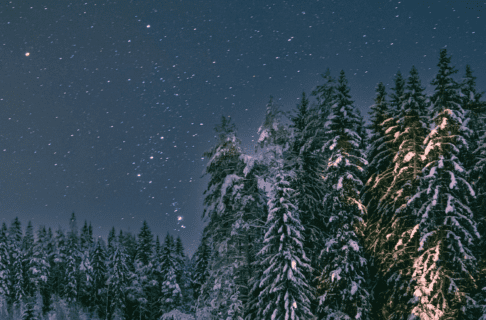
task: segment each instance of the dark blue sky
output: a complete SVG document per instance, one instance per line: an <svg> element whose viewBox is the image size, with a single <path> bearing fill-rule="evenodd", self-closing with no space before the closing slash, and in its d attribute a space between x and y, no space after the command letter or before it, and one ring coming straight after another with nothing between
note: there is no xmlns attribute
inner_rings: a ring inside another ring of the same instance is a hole
<svg viewBox="0 0 486 320"><path fill-rule="evenodd" d="M263 119L266 104L271 94L287 110L294 108L302 91L309 93L320 83L321 75L328 66L335 77L343 68L349 80L352 98L365 115L373 101L375 86L380 80L392 87L392 78L399 68L406 77L413 63L428 89L437 69L439 49L446 47L458 71L457 81L464 73L466 63L473 67L480 90L486 90L486 3L482 1L367 1L357 0L335 1L266 1L196 0L80 1L11 0L0 3L0 220L9 223L17 215L25 226L30 218L36 228L42 224L67 229L70 212L76 211L79 226L85 219L92 222L96 235L106 236L111 226L138 233L143 220L147 220L153 232L162 236L168 231L183 238L188 253L192 254L198 244L203 225L201 220L203 195L208 179L200 178L206 163L201 155L215 143L213 129L222 115L231 116L236 125L245 150L253 151L252 139Z"/></svg>

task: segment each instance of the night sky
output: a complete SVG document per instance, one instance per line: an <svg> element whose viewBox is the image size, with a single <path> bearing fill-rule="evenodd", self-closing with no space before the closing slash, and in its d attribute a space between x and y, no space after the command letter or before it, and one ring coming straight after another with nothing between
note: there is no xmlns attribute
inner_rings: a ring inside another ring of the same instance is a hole
<svg viewBox="0 0 486 320"><path fill-rule="evenodd" d="M220 122L221 115L230 116L235 123L245 151L252 153L257 130L262 121L270 94L286 111L295 108L302 91L310 93L315 86L322 83L320 75L328 67L336 78L342 68L346 73L355 105L366 115L374 101L376 83L382 81L391 89L394 75L399 68L406 78L413 63L417 67L423 85L431 92L430 82L436 74L439 50L446 47L454 65L458 68L457 81L464 75L466 63L472 66L480 91L486 89L486 1L374 1L352 0L330 1L316 0L274 1L197 0L75 1L12 0L0 3L0 219L9 225L15 216L19 217L24 228L31 219L36 229L40 225L67 228L71 212L76 212L79 228L86 219L93 224L95 235L106 237L111 226L138 234L143 220L147 220L153 232L162 237L168 232L182 238L189 256L196 250L202 231L203 194L209 177L200 178L207 163L202 154L216 143L213 127Z"/></svg>

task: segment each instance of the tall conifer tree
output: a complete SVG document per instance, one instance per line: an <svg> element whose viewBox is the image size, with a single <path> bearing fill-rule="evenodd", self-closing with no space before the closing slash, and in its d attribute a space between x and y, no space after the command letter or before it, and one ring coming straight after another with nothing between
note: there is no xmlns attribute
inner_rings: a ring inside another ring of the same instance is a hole
<svg viewBox="0 0 486 320"><path fill-rule="evenodd" d="M291 202L296 195L290 186L291 175L284 173L281 162L274 174L274 185L269 202L269 214L265 227L264 247L260 252L262 266L264 271L259 286L263 290L259 293L257 319L312 319L311 302L314 298L306 274L311 274L310 260L306 257L303 246L303 233L304 229L300 220L298 207Z"/></svg>
<svg viewBox="0 0 486 320"><path fill-rule="evenodd" d="M413 205L417 206L418 224L412 229L411 238L416 231L418 235L418 256L414 261L412 277L415 281L413 292L416 304L411 312L421 319L467 319L471 317L472 307L475 303L472 297L475 285L477 259L474 255L473 247L480 238L470 205L475 193L466 179L466 173L464 167L463 151L467 149L467 140L470 130L464 126L464 112L458 92L459 87L452 77L457 71L450 63L446 50L442 48L438 65L439 69L435 79L430 83L436 87L432 98L434 127L425 140L426 148L424 154L425 168L419 191L411 200Z"/></svg>
<svg viewBox="0 0 486 320"><path fill-rule="evenodd" d="M321 258L325 263L319 281L319 307L318 311L321 318L342 318L369 319L370 299L370 292L367 284L368 280L367 260L365 259L360 237L365 209L360 200L360 190L363 184L361 179L367 162L363 150L359 149L362 137L356 132L361 121L350 98L345 72L341 70L336 93L336 102L333 106L326 125L330 138L329 142L324 146L331 154L327 164L323 169L323 176L328 192L324 199L324 207L328 216L328 236L325 243L325 248L321 254Z"/></svg>

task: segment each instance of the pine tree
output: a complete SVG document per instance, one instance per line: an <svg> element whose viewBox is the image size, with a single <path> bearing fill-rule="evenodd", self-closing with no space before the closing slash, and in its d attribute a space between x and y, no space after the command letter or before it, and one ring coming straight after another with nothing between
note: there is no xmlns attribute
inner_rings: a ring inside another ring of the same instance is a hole
<svg viewBox="0 0 486 320"><path fill-rule="evenodd" d="M144 220L143 225L138 236L137 253L136 258L145 266L149 264L150 260L153 255L153 245L154 241L152 233L148 225L147 221Z"/></svg>
<svg viewBox="0 0 486 320"><path fill-rule="evenodd" d="M464 113L458 93L459 86L451 76L458 71L450 65L450 60L445 49L441 49L438 66L440 70L431 84L436 87L431 100L433 107L433 121L435 126L425 139L426 148L424 154L425 168L419 191L410 201L418 208L416 213L419 222L412 231L418 233L418 256L414 261L412 278L416 281L412 290L415 297L415 304L412 313L422 319L469 319L475 303L471 296L474 290L476 273L476 258L473 253L473 247L479 238L472 210L468 207L475 195L471 185L467 182L461 151L467 150L467 138L470 130L463 125Z"/></svg>
<svg viewBox="0 0 486 320"><path fill-rule="evenodd" d="M112 227L112 228L109 233L107 240L107 247L108 255L111 255L113 250L114 250L114 246L116 241L116 232L115 227Z"/></svg>
<svg viewBox="0 0 486 320"><path fill-rule="evenodd" d="M367 138L367 158L370 164L366 167L365 178L366 183L362 190L361 200L363 204L367 209L366 217L365 244L366 249L371 257L376 257L382 251L377 247L381 243L379 240L384 221L387 218L378 213L378 209L379 201L385 192L391 179L390 172L390 162L393 157L392 145L394 140L387 132L388 127L394 123L393 118L393 113L390 105L386 98L387 95L384 83L380 82L376 87L376 96L370 112L371 123L368 127L370 134ZM382 308L386 284L385 280L379 272L380 265L375 262L375 259L370 259L369 272L370 270L370 278L375 280L373 284L374 288L372 307L370 311L372 316L378 318Z"/></svg>
<svg viewBox="0 0 486 320"><path fill-rule="evenodd" d="M34 281L31 277L29 270L31 261L33 254L34 239L34 235L33 226L31 221L29 221L27 226L25 235L22 240L22 258L21 256L22 262L22 276L24 280L23 283L23 291L25 295L25 298L32 298L35 293L35 288Z"/></svg>
<svg viewBox="0 0 486 320"><path fill-rule="evenodd" d="M66 243L66 238L63 231L60 228L56 231L54 252L52 258L52 263L50 263L52 272L51 273L53 294L54 292L58 297L63 298L64 296L64 287L65 285L64 280L66 272L66 250L67 252Z"/></svg>
<svg viewBox="0 0 486 320"><path fill-rule="evenodd" d="M107 270L106 263L107 259L106 252L106 246L102 238L98 238L98 239L95 243L91 257L91 262L92 272L90 286L90 293L91 299L90 304L90 308L92 311L97 313L100 319L105 319L106 315L106 311L107 289L105 284L107 279Z"/></svg>
<svg viewBox="0 0 486 320"><path fill-rule="evenodd" d="M81 256L79 250L79 239L77 229L75 213L73 212L71 216L70 223L70 229L67 235L67 240L64 253L65 261L64 288L64 296L68 302L74 303L77 302L78 296L80 274L79 267L81 260Z"/></svg>
<svg viewBox="0 0 486 320"><path fill-rule="evenodd" d="M134 265L135 260L137 253L137 241L135 235L131 234L130 232L126 232L124 235L122 243L126 250L127 255L127 264L131 272L135 272Z"/></svg>
<svg viewBox="0 0 486 320"><path fill-rule="evenodd" d="M7 226L4 221L0 230L0 296L5 297L9 295L9 286L10 280L9 271L10 262L8 248L8 241L7 237L8 231Z"/></svg>
<svg viewBox="0 0 486 320"><path fill-rule="evenodd" d="M478 226L479 232L482 237L476 251L479 259L478 264L479 275L478 288L480 291L477 295L477 300L481 308L482 318L479 320L486 320L486 253L484 249L486 245L486 215L483 210L486 206L486 131L483 131L478 142L478 146L474 152L475 166L473 169L473 183L476 188L476 203L474 212ZM486 124L486 120L482 122Z"/></svg>
<svg viewBox="0 0 486 320"><path fill-rule="evenodd" d="M473 74L471 66L466 64L466 72L460 87L461 103L463 110L467 112L466 118L469 118L468 127L473 131L469 141L473 143L470 147L474 150L477 146L476 142L484 131L484 118L486 115L486 102L480 100L485 92L478 92L476 86L476 78Z"/></svg>
<svg viewBox="0 0 486 320"><path fill-rule="evenodd" d="M290 152L284 157L290 166L290 170L296 173L296 178L292 180L292 187L297 193L296 204L298 206L304 228L304 250L310 261L311 266L309 270L316 271L312 274L305 274L306 279L310 279L313 288L317 286L318 270L322 268L318 253L323 249L321 240L325 235L325 229L322 202L325 192L323 182L318 170L325 158L322 147L327 139L327 134L323 127L334 99L335 83L328 70L324 76L326 83L314 90L313 95L317 95L318 105L309 106L309 101L304 92L294 117L290 117L292 133L290 139ZM317 305L317 301L313 300L311 310L315 312Z"/></svg>
<svg viewBox="0 0 486 320"><path fill-rule="evenodd" d="M92 232L91 224L88 226L86 219L81 230L80 241L80 248L81 252L90 251L94 243Z"/></svg>
<svg viewBox="0 0 486 320"><path fill-rule="evenodd" d="M91 299L90 294L90 288L92 281L92 273L93 269L91 265L91 256L94 241L92 235L92 231L90 234L90 228L85 220L84 224L81 230L80 240L79 245L79 259L80 263L79 267L78 290L78 299L82 306L89 308Z"/></svg>
<svg viewBox="0 0 486 320"><path fill-rule="evenodd" d="M212 248L207 230L207 226L203 232L203 236L199 245L192 259L193 259L194 271L192 276L193 300L197 302L202 293L201 291L202 287L207 281L209 277L209 268L211 264L211 255L212 257L211 248Z"/></svg>
<svg viewBox="0 0 486 320"><path fill-rule="evenodd" d="M179 235L175 242L175 261L177 262L176 269L176 281L179 285L181 290L182 296L182 302L180 307L182 311L186 313L190 311L191 293L191 289L189 269L188 260L184 252L183 244Z"/></svg>
<svg viewBox="0 0 486 320"><path fill-rule="evenodd" d="M132 319L147 319L150 312L148 302L144 288L146 286L148 279L146 275L147 266L144 266L140 260L136 260L134 264L134 272L132 272L129 280L130 284L127 289L128 293L128 297L133 307ZM150 310L153 312L154 310Z"/></svg>
<svg viewBox="0 0 486 320"><path fill-rule="evenodd" d="M162 245L161 247L159 236L157 234L155 242L154 254L156 257L160 257L162 249Z"/></svg>
<svg viewBox="0 0 486 320"><path fill-rule="evenodd" d="M55 242L53 234L51 228L48 228L45 234L44 238L39 237L39 241L43 241L43 249L45 252L45 256L48 266L49 264L47 281L45 283L41 283L40 292L42 299L43 304L42 307L42 314L45 315L52 309L52 296L54 292L54 281L53 270L55 254Z"/></svg>
<svg viewBox="0 0 486 320"><path fill-rule="evenodd" d="M25 296L24 290L24 280L22 266L22 237L23 239L21 224L18 218L16 216L11 225L9 231L9 235L7 239L9 256L10 263L9 270L9 276L7 302L11 309L15 304L20 303L21 299Z"/></svg>
<svg viewBox="0 0 486 320"><path fill-rule="evenodd" d="M387 192L394 177L394 171L393 160L398 151L398 146L397 138L399 134L400 127L398 123L400 111L404 100L405 81L399 69L394 78L395 87L392 89L391 100L386 102L386 93L384 83L379 83L376 89L376 94L375 103L372 107L371 120L372 122L370 127L371 135L367 152L369 164L365 175L367 179L362 196L363 204L367 207L368 211L367 217L369 234L369 244L366 246L376 253L376 246L379 236L373 233L379 232L388 221L387 209L383 207L382 198Z"/></svg>
<svg viewBox="0 0 486 320"><path fill-rule="evenodd" d="M210 276L205 286L211 286L208 295L202 295L205 301L198 301L199 308L209 308L215 317L232 317L236 319L241 318L244 312L243 307L243 301L246 297L241 292L247 289L247 284L241 287L242 279L235 276L248 262L240 255L241 251L240 234L233 234L235 224L240 218L238 210L241 204L240 200L242 195L239 191L244 188L244 174L245 162L241 158L240 142L236 135L236 129L229 118L222 116L222 123L214 128L218 136L218 143L209 151L204 153L205 157L209 158L205 173L211 175L204 201L205 206L203 216L209 218L208 232L213 241L215 255L210 268Z"/></svg>
<svg viewBox="0 0 486 320"><path fill-rule="evenodd" d="M318 310L320 318L342 318L369 319L370 299L370 293L367 283L368 279L367 262L365 258L360 238L362 226L360 226L365 209L360 200L359 191L363 185L361 177L367 163L363 151L359 149L362 138L356 132L361 121L350 98L345 72L341 71L337 86L336 101L329 116L326 128L331 139L324 147L332 153L327 164L323 169L323 176L328 192L324 199L324 209L329 218L327 222L328 226L328 237L325 241L325 248L321 253L321 258L325 263L319 281L319 306Z"/></svg>
<svg viewBox="0 0 486 320"><path fill-rule="evenodd" d="M172 236L168 234L165 238L161 256L160 271L162 278L160 297L162 310L162 314L181 307L182 303L182 294L180 286L177 280L177 276L179 264L176 254L176 247Z"/></svg>
<svg viewBox="0 0 486 320"><path fill-rule="evenodd" d="M117 241L112 242L112 251L108 259L108 278L106 282L107 284L107 295L109 298L109 308L107 317L111 319L116 312L123 313L125 308L125 304L127 292L128 280L130 276L128 267L126 263L127 255L123 246Z"/></svg>
<svg viewBox="0 0 486 320"><path fill-rule="evenodd" d="M382 287L383 283L377 289L375 301L381 302L381 313L386 317L398 318L409 315L410 307L405 297L410 294L410 272L413 262L412 257L415 251L414 242L410 235L415 225L415 218L407 207L407 202L412 195L416 193L419 182L419 177L423 168L423 141L428 131L427 107L428 103L420 83L417 70L412 67L401 107L398 114L398 129L395 134L395 140L398 146L398 151L391 161L393 181L387 181L387 190L381 197L374 223L369 223L371 251L377 263L379 271L379 278L386 282L386 289ZM369 166L373 168L373 163ZM368 210L372 209L369 205Z"/></svg>
<svg viewBox="0 0 486 320"><path fill-rule="evenodd" d="M310 286L305 274L310 274L310 260L306 257L303 246L303 233L304 229L300 220L298 207L291 202L296 195L290 185L291 175L279 168L275 174L275 182L269 203L269 214L265 227L264 247L259 254L264 271L259 286L262 290L259 295L257 318L264 319L309 319L313 316L310 308L313 297Z"/></svg>
<svg viewBox="0 0 486 320"><path fill-rule="evenodd" d="M367 157L369 161L369 165L367 168L366 176L369 177L367 182L363 190L363 204L367 207L369 217L378 217L377 210L378 201L385 192L386 184L390 182L391 178L387 177L383 180L385 174L390 166L390 162L394 155L391 148L390 142L390 136L386 133L388 125L392 123L393 115L388 102L386 100L386 90L384 85L381 81L376 88L375 104L371 106L371 111L370 116L371 120L371 124L368 128L371 132L367 153ZM374 219L370 219L372 222Z"/></svg>
<svg viewBox="0 0 486 320"><path fill-rule="evenodd" d="M47 232L44 226L41 226L38 231L38 235L37 240L33 246L27 262L26 282L30 283L31 292L29 292L29 296L33 297L36 292L46 285L47 281L49 277L49 272L50 266L48 261L47 250Z"/></svg>

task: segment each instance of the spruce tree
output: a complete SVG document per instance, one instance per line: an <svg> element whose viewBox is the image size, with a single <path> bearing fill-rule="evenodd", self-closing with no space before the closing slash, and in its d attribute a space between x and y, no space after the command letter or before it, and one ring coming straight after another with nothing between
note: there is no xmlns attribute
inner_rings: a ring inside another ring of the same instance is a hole
<svg viewBox="0 0 486 320"><path fill-rule="evenodd" d="M66 272L66 250L67 252L66 243L66 238L62 229L58 228L56 232L55 241L55 253L54 251L51 267L52 288L54 293L60 298L64 298L64 289L65 285L64 281Z"/></svg>
<svg viewBox="0 0 486 320"><path fill-rule="evenodd" d="M411 313L422 319L432 318L449 319L469 319L475 302L472 298L475 285L477 257L474 256L473 249L479 238L477 227L470 205L475 193L466 179L466 172L463 165L463 153L467 148L467 140L470 130L464 126L464 112L458 92L459 86L451 76L458 71L450 65L450 60L445 49L441 49L438 66L439 70L431 84L435 86L434 94L431 98L433 109L433 119L434 127L424 141L426 146L424 154L425 168L419 191L411 200L412 204L418 208L417 213L418 224L414 227L411 236L416 232L418 236L417 258L414 260L412 277L415 282L412 289L415 305Z"/></svg>
<svg viewBox="0 0 486 320"><path fill-rule="evenodd" d="M162 276L162 280L159 294L161 302L161 308L162 314L169 312L182 306L182 294L180 286L177 280L177 276L179 264L176 254L176 247L172 236L168 234L165 239L162 250L160 268L160 272Z"/></svg>
<svg viewBox="0 0 486 320"><path fill-rule="evenodd" d="M325 115L329 113L332 97L334 80L328 73L325 77L327 82L315 90L320 105L312 107L304 92L302 95L301 100L297 107L297 114L291 118L293 133L291 144L291 153L286 157L296 175L296 179L292 180L292 186L298 194L296 202L302 215L301 220L304 226L304 249L311 262L312 270L319 268L318 254L322 248L320 239L324 238L323 212L321 203L325 192L322 179L318 171L324 157L321 150L327 138L324 126L326 120ZM307 274L306 278L315 279L318 274Z"/></svg>
<svg viewBox="0 0 486 320"><path fill-rule="evenodd" d="M116 232L115 227L112 227L108 235L107 242L107 252L110 256L111 255L115 245L116 239Z"/></svg>
<svg viewBox="0 0 486 320"><path fill-rule="evenodd" d="M325 182L325 189L329 191L324 198L324 209L329 218L326 222L328 226L328 236L325 242L325 248L321 253L321 259L325 262L319 281L319 305L318 312L320 318L342 318L369 319L370 299L370 292L367 284L368 280L367 261L364 255L360 237L365 209L360 200L360 190L363 184L361 179L364 169L367 164L363 150L359 149L362 137L356 132L361 121L350 98L345 72L341 71L336 91L336 102L333 106L326 126L330 139L324 146L331 154L327 164L323 169L322 176Z"/></svg>
<svg viewBox="0 0 486 320"><path fill-rule="evenodd" d="M64 288L64 292L63 294L67 301L74 304L78 299L78 295L80 275L79 267L81 260L79 249L79 238L77 228L75 213L73 212L71 216L70 223L70 229L67 235L65 250L64 254L65 260Z"/></svg>
<svg viewBox="0 0 486 320"><path fill-rule="evenodd" d="M245 163L241 158L240 140L236 136L236 129L229 118L222 116L221 124L215 127L218 139L217 145L203 155L209 159L205 172L211 176L205 195L203 217L209 217L208 231L213 241L215 255L210 268L210 276L205 285L211 287L207 289L210 294L199 296L205 300L198 302L198 307L210 309L214 316L225 317L241 318L244 312L242 303L245 298L240 292L245 289L234 275L238 274L238 269L246 264L245 259L240 255L241 243L238 242L239 234L233 234L233 229L239 218L237 209L240 205L241 193L238 191L244 188L244 173Z"/></svg>
<svg viewBox="0 0 486 320"><path fill-rule="evenodd" d="M209 277L209 268L211 264L211 255L212 257L211 248L212 248L207 230L207 226L203 232L203 236L199 245L193 257L193 272L191 281L193 290L193 300L197 302L202 293L201 291L202 287L207 281Z"/></svg>
<svg viewBox="0 0 486 320"><path fill-rule="evenodd" d="M106 250L106 246L102 238L98 238L98 239L95 243L91 257L91 261L92 273L90 285L89 290L91 299L90 302L90 309L98 315L103 320L106 316L106 308L107 292L107 288L105 284L107 279L107 268L106 263L107 259Z"/></svg>
<svg viewBox="0 0 486 320"><path fill-rule="evenodd" d="M371 123L368 128L370 130L370 134L366 141L368 145L366 151L369 164L366 168L365 177L366 183L362 189L361 199L367 210L365 218L366 222L366 233L365 245L367 252L374 258L370 260L370 264L369 269L371 278L376 280L373 282L374 290L371 313L374 317L378 318L385 300L385 294L386 282L380 270L380 264L376 262L379 259L374 259L383 251L379 246L381 243L381 231L387 217L381 215L378 211L378 207L381 198L386 191L392 178L391 174L391 161L394 157L393 148L394 137L390 136L387 132L389 126L394 124L393 118L394 114L389 103L386 98L387 95L385 86L381 81L376 87L376 96L370 112Z"/></svg>
<svg viewBox="0 0 486 320"><path fill-rule="evenodd" d="M415 240L411 235L416 224L416 217L408 206L408 201L417 191L424 164L422 159L424 151L423 142L429 131L427 114L428 100L424 94L416 68L412 67L404 96L404 101L399 111L398 125L399 129L396 134L398 150L392 161L393 167L393 179L390 183L387 191L381 200L380 215L387 217L386 222L376 233L377 237L374 249L375 258L378 263L381 276L387 281L387 289L383 291L380 297L383 302L382 314L386 317L398 318L407 317L410 313L411 305L407 302L411 299L410 285L413 260L416 251Z"/></svg>
<svg viewBox="0 0 486 320"><path fill-rule="evenodd" d="M313 317L311 310L311 302L314 297L306 275L311 273L309 261L305 254L303 244L303 233L304 229L300 220L298 207L292 203L296 195L295 191L290 187L291 174L284 172L281 163L274 175L275 182L269 203L269 213L265 227L264 247L259 253L261 264L264 270L259 286L263 290L259 293L257 319L309 319Z"/></svg>
<svg viewBox="0 0 486 320"><path fill-rule="evenodd" d="M133 311L131 318L136 319L148 319L150 312L159 311L157 310L150 310L146 293L144 289L147 284L148 280L146 273L147 273L147 267L139 260L134 261L134 270L131 274L129 287L127 288L128 292L128 297L132 305Z"/></svg>
<svg viewBox="0 0 486 320"><path fill-rule="evenodd" d="M9 276L7 302L9 308L13 308L14 304L18 304L25 295L24 290L24 279L22 267L22 237L23 239L21 224L17 216L13 221L9 229L9 234L7 239L10 265L9 268Z"/></svg>
<svg viewBox="0 0 486 320"><path fill-rule="evenodd" d="M176 268L176 281L179 285L181 290L182 296L181 311L186 313L190 311L190 303L192 299L191 294L191 289L189 267L189 261L184 252L183 244L179 235L175 241L175 259L177 263Z"/></svg>
<svg viewBox="0 0 486 320"><path fill-rule="evenodd" d="M91 250L94 242L92 234L92 231L91 224L88 226L86 219L81 230L80 241L80 248L81 252L83 252Z"/></svg>
<svg viewBox="0 0 486 320"><path fill-rule="evenodd" d="M24 280L23 283L23 291L26 298L32 298L35 293L35 286L34 281L36 280L31 279L31 275L29 271L32 258L33 254L34 238L34 231L33 226L31 221L29 221L27 226L25 235L22 240L22 276Z"/></svg>
<svg viewBox="0 0 486 320"><path fill-rule="evenodd" d="M9 273L10 257L9 257L7 237L8 231L7 226L4 221L0 230L0 296L6 297L9 293L9 284L10 280Z"/></svg>
<svg viewBox="0 0 486 320"><path fill-rule="evenodd" d="M479 273L478 278L479 278L478 285L479 292L477 296L477 300L481 308L482 320L486 320L486 253L484 249L486 245L486 215L484 211L486 207L486 130L482 130L476 149L474 152L475 165L473 169L472 179L472 183L475 187L476 193L476 203L474 212L478 223L478 227L481 237L482 237L476 249L477 254L479 259L478 264ZM486 114L483 123L486 123Z"/></svg>
<svg viewBox="0 0 486 320"><path fill-rule="evenodd" d="M78 291L78 299L82 306L89 308L91 299L90 294L90 288L92 284L92 274L93 269L91 265L91 255L93 247L93 241L94 241L86 220L85 221L81 231L79 246L79 259L80 263L79 268Z"/></svg>
<svg viewBox="0 0 486 320"><path fill-rule="evenodd" d="M43 240L41 239L44 243L43 247L45 251L45 255L47 262L49 266L48 271L49 275L46 282L41 285L40 292L42 299L43 304L42 309L42 314L45 315L52 309L52 296L54 293L54 275L53 270L55 254L55 240L51 228L49 227L46 232Z"/></svg>
<svg viewBox="0 0 486 320"><path fill-rule="evenodd" d="M26 282L28 281L30 284L29 286L32 291L27 294L31 297L34 297L35 293L45 286L49 277L49 272L50 266L48 261L47 250L47 232L44 226L41 226L38 231L38 235L37 240L33 246L29 259L27 263Z"/></svg>
<svg viewBox="0 0 486 320"><path fill-rule="evenodd" d="M136 257L144 266L148 265L153 255L153 250L154 242L153 235L148 225L147 221L144 220L143 225L138 236L137 253Z"/></svg>
<svg viewBox="0 0 486 320"><path fill-rule="evenodd" d="M465 75L460 86L461 104L463 109L466 113L466 119L468 119L468 127L472 130L472 134L470 137L470 141L472 150L477 149L477 141L485 130L484 125L485 125L484 118L486 115L486 102L480 100L485 92L478 92L476 85L476 78L473 74L471 66L466 64L466 70Z"/></svg>
<svg viewBox="0 0 486 320"><path fill-rule="evenodd" d="M128 280L130 276L128 267L126 263L127 255L123 246L117 241L112 242L112 250L108 259L108 275L106 283L107 287L107 294L109 307L107 311L107 316L110 320L115 313L123 314L125 307L125 303L127 294Z"/></svg>
<svg viewBox="0 0 486 320"><path fill-rule="evenodd" d="M379 200L386 190L387 185L391 180L390 176L385 175L390 167L390 163L394 156L391 146L392 139L387 133L389 125L393 123L393 117L394 113L386 99L387 94L384 83L380 82L376 88L376 93L375 102L371 107L371 114L370 112L371 123L368 128L371 132L367 153L367 157L369 161L369 165L366 172L367 182L362 193L363 204L367 206L369 221L374 221L374 218L380 216L376 213Z"/></svg>

